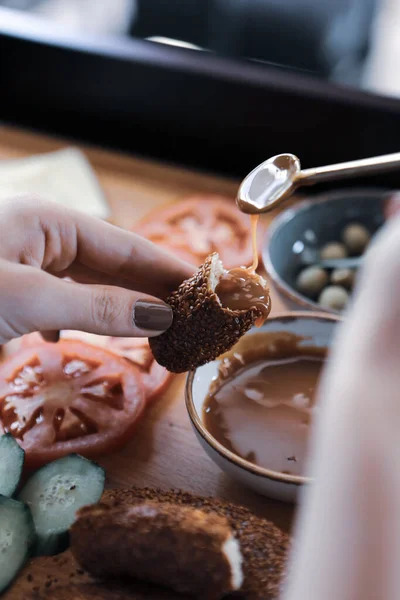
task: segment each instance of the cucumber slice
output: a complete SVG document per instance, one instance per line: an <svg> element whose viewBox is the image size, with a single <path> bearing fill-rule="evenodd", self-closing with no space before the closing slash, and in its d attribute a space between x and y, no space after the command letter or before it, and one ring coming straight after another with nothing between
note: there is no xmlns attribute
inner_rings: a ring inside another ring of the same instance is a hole
<svg viewBox="0 0 400 600"><path fill-rule="evenodd" d="M35 549L35 555L51 555L63 551L68 545L69 538L68 533L70 527L75 520L76 513L79 508L99 501L103 493L105 480L105 472L100 466L78 455L74 454L57 460L44 466L31 476L19 494L18 499L27 504L31 510L37 535L37 543Z"/></svg>
<svg viewBox="0 0 400 600"><path fill-rule="evenodd" d="M30 554L35 538L35 531L32 516L28 507L22 503L4 496L0 496L0 593L10 584L23 566Z"/></svg>
<svg viewBox="0 0 400 600"><path fill-rule="evenodd" d="M20 480L24 463L25 452L18 444L12 435L8 433L0 437L0 495L11 497L14 493Z"/></svg>

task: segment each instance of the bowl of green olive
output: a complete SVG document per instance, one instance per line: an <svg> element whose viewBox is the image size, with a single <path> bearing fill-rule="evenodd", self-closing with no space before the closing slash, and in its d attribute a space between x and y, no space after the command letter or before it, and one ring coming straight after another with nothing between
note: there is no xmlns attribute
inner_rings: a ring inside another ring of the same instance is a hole
<svg viewBox="0 0 400 600"><path fill-rule="evenodd" d="M351 189L324 194L307 199L281 213L273 222L268 230L263 250L263 263L275 289L288 307L294 309L322 310L331 313L339 314L346 308L356 284L359 270L362 265L364 254L373 242L373 237L385 222L386 207L390 197L390 191L378 189Z"/></svg>

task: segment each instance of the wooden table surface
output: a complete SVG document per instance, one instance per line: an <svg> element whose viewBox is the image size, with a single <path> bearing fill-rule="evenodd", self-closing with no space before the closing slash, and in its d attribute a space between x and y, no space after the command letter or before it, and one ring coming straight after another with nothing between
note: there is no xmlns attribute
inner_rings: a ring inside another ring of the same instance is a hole
<svg viewBox="0 0 400 600"><path fill-rule="evenodd" d="M108 456L99 461L107 469L107 487L124 487L132 485L178 488L204 495L212 495L238 502L252 509L255 513L266 517L286 531L292 526L293 506L267 499L248 490L228 477L211 461L197 442L185 408L183 388L185 376L177 376L169 390L150 409L131 443L121 452ZM239 182L179 169L95 148L81 147L86 154L97 174L112 209L112 219L116 224L127 228L151 208L199 192L220 193L235 196ZM67 140L54 139L0 126L0 159L10 159L55 150L72 144ZM281 311L283 307L278 298L272 295L273 312ZM6 600L17 600L11 589ZM271 219L276 215L272 213L267 219Z"/></svg>

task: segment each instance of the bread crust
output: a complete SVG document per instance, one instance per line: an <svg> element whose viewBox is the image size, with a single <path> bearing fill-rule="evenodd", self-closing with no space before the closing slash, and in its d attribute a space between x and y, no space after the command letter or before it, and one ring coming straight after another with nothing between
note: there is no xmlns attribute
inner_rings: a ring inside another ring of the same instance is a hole
<svg viewBox="0 0 400 600"><path fill-rule="evenodd" d="M204 263L192 277L181 284L177 291L173 292L166 300L173 310L174 321L167 331L160 335L149 339L149 345L157 362L168 370L177 373L192 370L209 362L231 349L238 341L263 315L259 309L253 308L249 310L233 310L223 307L213 289L213 282L220 263L218 256L216 252L208 257Z"/></svg>

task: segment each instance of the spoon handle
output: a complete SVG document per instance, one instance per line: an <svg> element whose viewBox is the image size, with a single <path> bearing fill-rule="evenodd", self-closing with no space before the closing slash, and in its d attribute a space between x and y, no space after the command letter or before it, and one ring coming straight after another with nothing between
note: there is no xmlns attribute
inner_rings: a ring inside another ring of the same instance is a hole
<svg viewBox="0 0 400 600"><path fill-rule="evenodd" d="M332 269L340 269L342 268L355 269L361 266L362 262L362 255L357 257L353 257L341 259L327 259L318 261L317 264L323 268Z"/></svg>
<svg viewBox="0 0 400 600"><path fill-rule="evenodd" d="M400 169L400 152L396 153L346 162L333 165L307 169L300 171L296 178L296 184L300 186L303 185L311 185L318 182L329 181L366 175L372 175L384 171L395 169Z"/></svg>

